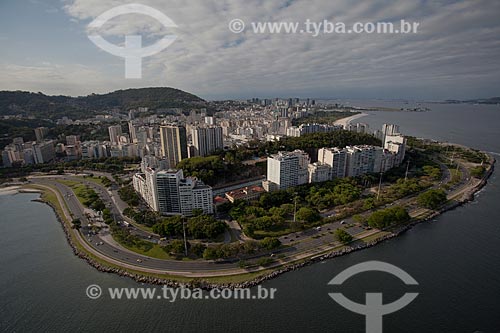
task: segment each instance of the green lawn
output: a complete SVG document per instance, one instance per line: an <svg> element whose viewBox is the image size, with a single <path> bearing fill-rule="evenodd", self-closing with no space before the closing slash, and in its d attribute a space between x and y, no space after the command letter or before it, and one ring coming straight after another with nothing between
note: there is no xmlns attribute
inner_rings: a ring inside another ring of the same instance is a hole
<svg viewBox="0 0 500 333"><path fill-rule="evenodd" d="M139 254L141 254L150 257L160 259L175 259L166 252L157 244L153 244L152 248L149 250L145 251L144 249L136 247L133 247L120 243L121 245L130 250ZM114 239L117 241L119 240Z"/></svg>
<svg viewBox="0 0 500 333"><path fill-rule="evenodd" d="M101 177L87 177L79 176L76 178L80 178L80 179L93 182L101 186L107 187L103 184Z"/></svg>
<svg viewBox="0 0 500 333"><path fill-rule="evenodd" d="M86 204L83 204L87 201L86 197L86 193L88 189L89 188L85 185L75 181L67 180L57 180L58 182L71 188L77 197L80 202L84 205Z"/></svg>

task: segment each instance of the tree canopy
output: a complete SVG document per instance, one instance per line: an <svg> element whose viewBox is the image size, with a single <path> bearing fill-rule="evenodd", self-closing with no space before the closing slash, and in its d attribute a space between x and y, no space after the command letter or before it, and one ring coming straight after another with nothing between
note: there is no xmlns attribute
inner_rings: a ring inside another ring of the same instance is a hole
<svg viewBox="0 0 500 333"><path fill-rule="evenodd" d="M437 208L447 201L447 196L445 191L441 189L431 189L419 195L417 199L419 204L420 205L426 208L431 209L435 209Z"/></svg>

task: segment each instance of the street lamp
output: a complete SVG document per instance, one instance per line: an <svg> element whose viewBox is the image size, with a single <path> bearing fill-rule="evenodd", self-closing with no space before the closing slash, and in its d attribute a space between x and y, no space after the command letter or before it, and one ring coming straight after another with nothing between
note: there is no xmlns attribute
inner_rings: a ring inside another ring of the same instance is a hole
<svg viewBox="0 0 500 333"><path fill-rule="evenodd" d="M381 189L382 182L383 172L381 172L380 175L378 190L377 197L377 201L379 200Z"/></svg>

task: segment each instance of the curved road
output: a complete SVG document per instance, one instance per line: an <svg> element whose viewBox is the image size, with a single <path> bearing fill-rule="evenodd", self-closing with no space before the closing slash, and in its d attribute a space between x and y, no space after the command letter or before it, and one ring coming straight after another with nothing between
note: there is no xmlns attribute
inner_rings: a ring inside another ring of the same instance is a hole
<svg viewBox="0 0 500 333"><path fill-rule="evenodd" d="M326 224L317 229L312 229L279 237L282 244L290 246L274 253L282 252L285 256L279 262L265 268L245 269L240 269L237 262L223 262L217 263L213 261L200 260L196 261L166 260L153 258L138 254L125 248L112 239L107 228L103 228L99 233L94 234L88 226L89 222L84 212L85 209L76 196L71 188L57 181L64 178L80 182L92 187L98 194L115 216L122 216L121 211L117 206L116 201L106 188L94 182L66 175L67 176L52 176L30 177L30 182L58 190L57 197L64 202L73 218L79 218L82 222L82 228L76 233L87 250L97 256L109 262L128 268L146 272L164 274L174 274L193 277L235 275L281 265L331 249L340 244L334 240L333 231L341 227L341 223L337 222ZM462 181L449 191L449 197L465 192L470 188L473 182L466 168L461 167L463 176ZM367 231L359 226L354 226L346 229L352 236L363 237L379 232L375 229ZM146 239L151 233L135 228L133 232ZM416 208L410 213L414 216L422 213L422 208ZM398 203L407 203L415 197L397 200ZM448 173L444 173L443 182L449 182L450 178ZM344 223L353 223L352 218L347 218Z"/></svg>

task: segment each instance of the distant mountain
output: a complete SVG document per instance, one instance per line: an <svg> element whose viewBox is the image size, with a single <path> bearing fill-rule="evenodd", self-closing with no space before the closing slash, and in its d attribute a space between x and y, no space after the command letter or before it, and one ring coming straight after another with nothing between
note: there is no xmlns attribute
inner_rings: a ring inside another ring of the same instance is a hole
<svg viewBox="0 0 500 333"><path fill-rule="evenodd" d="M466 103L483 104L500 104L500 97L492 97L494 98L484 99L478 99L465 101Z"/></svg>
<svg viewBox="0 0 500 333"><path fill-rule="evenodd" d="M500 97L492 97L494 98L484 99L477 99L461 101L459 100L447 100L446 103L453 103L458 104L462 103L475 104L500 104Z"/></svg>
<svg viewBox="0 0 500 333"><path fill-rule="evenodd" d="M94 94L82 97L54 96L48 96L41 93L35 93L19 91L0 91L0 116L4 115L21 114L27 116L33 116L37 118L59 118L63 116L81 118L85 115L91 115L107 110L118 108L125 110L141 107L147 107L151 109L178 108L201 108L206 107L206 101L194 95L178 89L164 87L160 88L147 88L120 90L105 94L100 95Z"/></svg>

